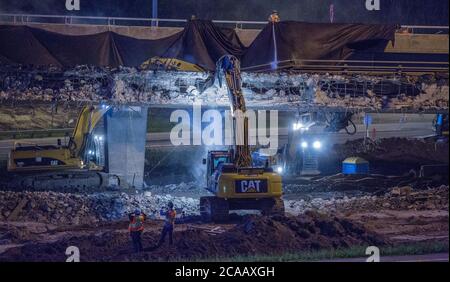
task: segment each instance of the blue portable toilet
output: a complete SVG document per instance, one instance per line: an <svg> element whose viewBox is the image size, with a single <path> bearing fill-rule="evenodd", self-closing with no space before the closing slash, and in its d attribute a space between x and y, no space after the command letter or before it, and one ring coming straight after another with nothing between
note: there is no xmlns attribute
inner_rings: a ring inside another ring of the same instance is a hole
<svg viewBox="0 0 450 282"><path fill-rule="evenodd" d="M369 162L362 158L358 157L349 157L343 161L342 168L342 173L345 174L369 174Z"/></svg>

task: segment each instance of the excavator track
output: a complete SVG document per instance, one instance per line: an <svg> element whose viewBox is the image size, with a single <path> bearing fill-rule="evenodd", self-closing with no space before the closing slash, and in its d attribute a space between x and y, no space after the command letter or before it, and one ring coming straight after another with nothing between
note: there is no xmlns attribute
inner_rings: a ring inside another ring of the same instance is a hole
<svg viewBox="0 0 450 282"><path fill-rule="evenodd" d="M284 205L284 201L280 198L275 198L271 199L268 199L262 203L261 208L261 213L264 215L269 216L280 215L284 215L285 211Z"/></svg>
<svg viewBox="0 0 450 282"><path fill-rule="evenodd" d="M0 182L1 188L9 190L47 191L70 192L88 192L103 191L109 188L120 187L122 183L119 176L96 171L87 171L79 170L67 171L61 171L42 173L19 173L11 175L5 180Z"/></svg>
<svg viewBox="0 0 450 282"><path fill-rule="evenodd" d="M210 196L206 197L200 197L200 213L203 221L208 222L224 222L228 220L229 216L229 209L228 202L224 199L219 198L214 196Z"/></svg>

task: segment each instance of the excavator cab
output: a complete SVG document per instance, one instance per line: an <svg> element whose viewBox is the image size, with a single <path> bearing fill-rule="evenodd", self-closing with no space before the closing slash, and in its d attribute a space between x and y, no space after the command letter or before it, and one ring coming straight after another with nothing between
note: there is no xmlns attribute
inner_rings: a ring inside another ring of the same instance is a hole
<svg viewBox="0 0 450 282"><path fill-rule="evenodd" d="M217 183L219 173L222 171L224 164L230 164L231 160L231 151L208 151L208 158L204 160L204 164L207 166L206 171L206 178L208 190L212 192L216 190Z"/></svg>
<svg viewBox="0 0 450 282"><path fill-rule="evenodd" d="M224 163L230 163L231 161L231 152L227 151L209 151L208 153L208 157L204 162L207 166L207 174L208 176L212 175L219 165L219 164Z"/></svg>

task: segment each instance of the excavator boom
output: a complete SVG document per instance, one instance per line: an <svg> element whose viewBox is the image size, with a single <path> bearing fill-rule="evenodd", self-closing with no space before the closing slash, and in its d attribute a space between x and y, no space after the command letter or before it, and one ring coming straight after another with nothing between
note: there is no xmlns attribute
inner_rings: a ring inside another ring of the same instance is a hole
<svg viewBox="0 0 450 282"><path fill-rule="evenodd" d="M248 140L248 118L246 115L246 108L245 101L241 86L242 82L241 83L240 65L239 61L235 56L229 55L225 55L220 58L217 63L217 69L216 74L218 77L220 87L222 83L222 72L226 81L233 119L234 147L234 153L233 160L236 167L250 167L252 163L251 155Z"/></svg>

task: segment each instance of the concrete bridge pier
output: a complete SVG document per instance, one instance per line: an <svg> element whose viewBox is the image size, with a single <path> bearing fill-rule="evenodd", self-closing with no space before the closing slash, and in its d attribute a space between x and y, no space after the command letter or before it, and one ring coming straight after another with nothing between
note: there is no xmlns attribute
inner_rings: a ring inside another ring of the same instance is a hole
<svg viewBox="0 0 450 282"><path fill-rule="evenodd" d="M148 108L137 106L120 106L113 109L106 117L107 152L106 155L107 171L111 174L119 175L124 182L129 186L139 189L144 187L144 173L145 151L147 128L147 122Z"/></svg>

